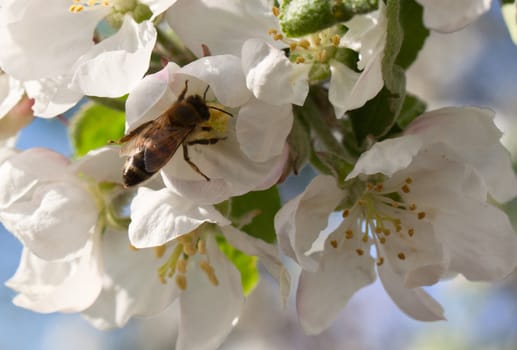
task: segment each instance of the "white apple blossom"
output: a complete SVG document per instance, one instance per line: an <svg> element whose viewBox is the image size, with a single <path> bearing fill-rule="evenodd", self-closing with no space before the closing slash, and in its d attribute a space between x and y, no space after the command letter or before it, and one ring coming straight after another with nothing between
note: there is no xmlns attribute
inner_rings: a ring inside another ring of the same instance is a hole
<svg viewBox="0 0 517 350"><path fill-rule="evenodd" d="M85 8L83 4L65 0L53 0L43 4L37 1L8 1L0 9L0 64L6 72L16 79L22 81L28 96L35 99L34 111L38 116L51 117L61 113L76 104L83 95L117 97L128 93L143 76L148 69L150 56L156 41L156 31L151 21L147 20L138 23L130 16L134 7L139 6L137 1L118 1L88 2L91 6ZM93 43L94 32L98 24L106 16L116 14L122 16L120 28L116 34L98 43ZM173 1L151 1L149 7L158 11L164 11Z"/></svg>
<svg viewBox="0 0 517 350"><path fill-rule="evenodd" d="M165 184L175 192L200 203L212 204L255 189L268 188L275 183L280 175L286 156L286 139L293 121L291 104L272 105L255 98L246 87L240 58L229 55L204 57L181 68L172 62L161 71L145 77L129 96L126 105L126 129L130 131L147 121L154 119L167 110L176 100L187 84L187 95L203 95L208 85L207 97L207 105L225 109L233 117L216 110L210 110L211 117L207 124L212 130L211 132L194 132L186 141L191 143L200 140L210 138L220 139L217 143L208 145L192 144L188 146L190 160L211 180L208 181L193 169L183 158L181 148L164 167L160 172Z"/></svg>
<svg viewBox="0 0 517 350"><path fill-rule="evenodd" d="M247 54L254 56L252 61L265 67L274 65L272 56L285 56L281 48L290 48L290 56L294 62L291 66L282 64L284 81L294 81L301 76L305 77L313 65L326 65L330 71L329 99L334 106L339 118L347 111L360 107L379 92L383 85L381 65L386 39L386 12L384 3L380 1L378 10L365 15L357 15L343 25L348 26L348 32L343 36L334 27L302 38L288 38L280 29L278 21L271 11L273 2L264 0L254 0L243 3L236 0L221 1L211 0L179 0L167 11L167 18L171 27L177 32L191 50L198 55L202 54L202 44L206 45L213 54L232 54L245 56L244 48L247 41L254 38L254 45L248 44L247 49L251 47L259 47L258 42L263 42L262 47L270 46L271 54L263 57L258 49ZM336 48L350 48L358 52L360 57L358 64L360 72L356 72L333 57ZM189 20L188 13L198 13L200 21L205 24L201 27ZM255 91L250 85L250 72L246 72L248 88ZM275 64L277 69L269 69L274 72L280 71L279 64ZM301 80L291 84L302 84Z"/></svg>
<svg viewBox="0 0 517 350"><path fill-rule="evenodd" d="M215 238L216 231L220 231L231 244L247 253L259 256L268 269L282 281L286 278L275 249L266 243L251 237L230 226L229 221L211 206L200 206L165 189L154 191L141 186L131 205L131 223L129 227L129 238L134 250L128 249L127 235L110 232L103 237L105 276L103 290L96 302L82 314L99 328L121 327L126 324L130 317L155 314L177 299L180 305L180 325L177 349L216 349L238 321L244 299L239 272L220 250ZM205 223L218 224L218 229Z"/></svg>
<svg viewBox="0 0 517 350"><path fill-rule="evenodd" d="M347 190L340 189L332 176L317 176L302 194L286 204L276 216L275 223L281 245L285 252L299 262L302 268L297 295L297 308L302 325L308 333L319 333L328 326L355 291L375 280L375 267L386 290L398 307L413 318L427 321L443 319L442 307L419 287L433 284L452 273L460 273L470 280L489 281L505 278L517 265L517 238L507 217L501 210L487 202L489 194L495 197L502 187L515 182L515 176L508 161L508 154L499 142L500 134L493 124L491 111L474 108L448 108L424 114L414 121L404 136L379 142L362 155L347 178L352 186ZM327 237L322 251L307 253L321 232L327 225L328 215L337 208L342 211L343 220L335 230ZM492 172L497 174L504 180L499 184L492 181ZM476 144L478 140L485 153L479 154ZM494 157L494 161L487 159L486 153ZM480 136L479 130L489 131ZM513 195L500 195L508 199ZM458 140L460 134L465 136Z"/></svg>
<svg viewBox="0 0 517 350"><path fill-rule="evenodd" d="M490 9L491 0L458 0L454 1L440 0L416 0L424 9L424 24L428 27L439 32L452 32L460 29L468 25Z"/></svg>

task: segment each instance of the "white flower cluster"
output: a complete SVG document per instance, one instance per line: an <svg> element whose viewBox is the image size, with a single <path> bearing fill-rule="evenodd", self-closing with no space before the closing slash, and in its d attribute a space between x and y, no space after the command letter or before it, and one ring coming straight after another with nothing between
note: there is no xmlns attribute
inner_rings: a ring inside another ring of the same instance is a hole
<svg viewBox="0 0 517 350"><path fill-rule="evenodd" d="M303 109L313 84L323 87L336 120L347 120L349 111L361 108L384 88L383 60L387 42L388 23L386 5L380 0L377 9L307 36L294 38L282 32L277 7L269 0L184 0L28 1L8 0L0 2L0 221L24 246L19 268L6 285L18 292L14 304L39 312L80 312L98 328L123 327L131 317L156 314L178 299L181 316L177 349L213 349L218 347L238 321L244 301L241 273L221 248L221 241L249 255L256 256L279 282L284 300L289 293L289 278L280 260L280 251L302 267L295 298L299 317L305 332L314 334L326 329L356 291L375 280L377 272L387 292L400 309L415 319L428 321L444 319L442 307L422 289L456 273L476 282L505 278L517 265L517 238L505 213L494 204L509 201L517 194L517 180L490 110L472 107L444 108L419 115L399 134L373 144L352 163L346 177L318 174L303 192L277 212L274 223L279 248L247 233L217 205L240 195L271 188L289 173L296 146L288 142L294 119L293 108ZM51 118L63 114L86 96L103 99L125 96L126 135L119 143L90 151L86 156L72 161L48 149L17 150L14 145L17 132L35 117ZM467 24L488 9L489 1L416 1L424 7L424 23L435 30L451 31ZM151 57L167 50L160 39L165 27L173 32L197 58L184 64L162 59L160 68L150 70ZM339 211L343 219L319 251L310 250L327 225L329 214ZM341 49L356 52L357 66L351 68L334 54ZM323 82L313 78L317 69L329 72ZM102 26L109 26L115 34L103 37Z"/></svg>

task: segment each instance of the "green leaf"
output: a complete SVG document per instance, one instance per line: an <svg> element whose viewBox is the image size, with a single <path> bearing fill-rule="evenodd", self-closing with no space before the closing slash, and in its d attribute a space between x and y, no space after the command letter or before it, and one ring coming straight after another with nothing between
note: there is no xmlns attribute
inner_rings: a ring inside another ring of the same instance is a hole
<svg viewBox="0 0 517 350"><path fill-rule="evenodd" d="M414 0L402 0L400 8L400 22L404 35L402 44L395 63L406 70L416 59L419 52L422 48L429 34L429 30L424 26L423 19L423 7Z"/></svg>
<svg viewBox="0 0 517 350"><path fill-rule="evenodd" d="M231 218L237 225L243 231L254 237L261 239L269 243L275 242L276 238L274 227L274 216L281 206L280 196L276 186L267 190L250 192L244 195L237 197L231 198ZM243 225L239 226L239 220Z"/></svg>
<svg viewBox="0 0 517 350"><path fill-rule="evenodd" d="M339 1L319 0L284 0L281 6L279 19L282 30L288 37L298 37L317 32L332 26L337 23L349 20L356 14L367 13L378 9L378 0L343 0Z"/></svg>
<svg viewBox="0 0 517 350"><path fill-rule="evenodd" d="M70 131L70 136L74 150L75 156L79 157L84 155L89 151L106 145L111 140L116 140L124 135L125 121L125 113L101 105L93 104L87 104L81 108L72 120Z"/></svg>
<svg viewBox="0 0 517 350"><path fill-rule="evenodd" d="M241 277L241 282L245 296L251 293L257 284L260 278L260 275L257 266L258 257L249 256L230 245L220 234L217 238L217 242L220 249L235 266L239 270Z"/></svg>
<svg viewBox="0 0 517 350"><path fill-rule="evenodd" d="M402 108L399 116L397 122L397 124L402 130L406 128L408 124L410 124L414 119L420 115L425 112L427 106L426 103L415 96L410 94L406 94Z"/></svg>

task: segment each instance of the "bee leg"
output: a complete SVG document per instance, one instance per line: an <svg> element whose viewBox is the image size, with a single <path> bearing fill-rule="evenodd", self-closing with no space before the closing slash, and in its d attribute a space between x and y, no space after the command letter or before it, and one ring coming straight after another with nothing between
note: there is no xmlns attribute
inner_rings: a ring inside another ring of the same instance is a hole
<svg viewBox="0 0 517 350"><path fill-rule="evenodd" d="M179 101L183 100L185 96L188 89L188 80L185 80L185 86L184 88L178 97L177 101Z"/></svg>
<svg viewBox="0 0 517 350"><path fill-rule="evenodd" d="M227 137L223 137L219 138L213 138L201 139L193 140L188 142L188 145L192 145L196 144L205 145L215 144L219 141L227 139L225 138Z"/></svg>
<svg viewBox="0 0 517 350"><path fill-rule="evenodd" d="M202 176L207 180L205 181L210 181L210 178L203 173L196 164L191 161L188 154L188 145L185 143L182 144L183 148L183 152L184 160L191 166L193 170Z"/></svg>

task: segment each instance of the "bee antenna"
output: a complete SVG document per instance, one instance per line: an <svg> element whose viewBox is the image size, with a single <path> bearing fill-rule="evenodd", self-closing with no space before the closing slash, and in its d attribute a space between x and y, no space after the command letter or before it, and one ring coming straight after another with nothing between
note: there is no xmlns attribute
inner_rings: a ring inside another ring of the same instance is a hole
<svg viewBox="0 0 517 350"><path fill-rule="evenodd" d="M231 116L229 117L233 117L233 115L227 111L223 109L213 106L208 105L206 106L210 109L213 109L221 112L225 114Z"/></svg>
<svg viewBox="0 0 517 350"><path fill-rule="evenodd" d="M208 91L209 87L209 86L208 84L203 94L203 101L206 102L206 95Z"/></svg>

